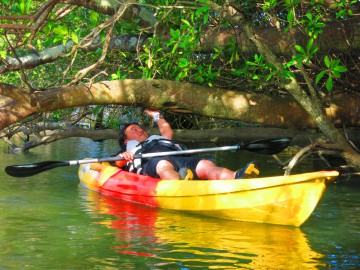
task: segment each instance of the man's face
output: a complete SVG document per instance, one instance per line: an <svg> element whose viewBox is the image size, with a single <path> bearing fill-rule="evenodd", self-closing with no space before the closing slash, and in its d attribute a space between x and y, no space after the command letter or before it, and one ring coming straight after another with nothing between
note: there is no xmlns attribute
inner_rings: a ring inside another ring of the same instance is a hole
<svg viewBox="0 0 360 270"><path fill-rule="evenodd" d="M138 125L134 124L132 124L127 127L125 131L126 138L124 141L125 145L129 140L135 140L139 142L143 142L147 140L149 136L147 135L149 134Z"/></svg>

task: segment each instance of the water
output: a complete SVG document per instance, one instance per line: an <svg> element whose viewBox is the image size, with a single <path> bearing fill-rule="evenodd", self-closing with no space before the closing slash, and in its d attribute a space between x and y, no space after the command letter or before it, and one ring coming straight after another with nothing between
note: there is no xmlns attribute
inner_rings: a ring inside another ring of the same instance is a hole
<svg viewBox="0 0 360 270"><path fill-rule="evenodd" d="M0 184L0 270L23 269L360 269L360 186L346 184L329 186L315 211L307 222L299 228L262 224L229 221L156 209L114 200L85 189L79 185L76 166L72 166L54 169L28 178L15 178L7 176L3 170L7 165L30 163L47 160L69 160L105 156L116 151L116 142L95 143L85 139L68 139L49 145L41 146L23 155L7 154L5 145L0 145ZM241 152L208 153L202 156L216 159L217 163L235 169L252 158L260 159L265 174L281 174L281 168L267 161L272 158ZM311 171L319 165L317 161L310 161L298 167L298 170ZM286 152L282 158L287 159Z"/></svg>

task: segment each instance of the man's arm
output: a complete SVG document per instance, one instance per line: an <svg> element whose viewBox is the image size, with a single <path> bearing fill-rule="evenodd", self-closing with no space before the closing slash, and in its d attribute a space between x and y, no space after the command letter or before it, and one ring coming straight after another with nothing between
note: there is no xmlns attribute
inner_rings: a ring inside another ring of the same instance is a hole
<svg viewBox="0 0 360 270"><path fill-rule="evenodd" d="M172 139L173 137L173 131L168 122L161 116L160 112L156 111L145 110L144 112L148 114L149 116L153 118L154 122L158 125L159 131L161 135L162 136L168 139Z"/></svg>

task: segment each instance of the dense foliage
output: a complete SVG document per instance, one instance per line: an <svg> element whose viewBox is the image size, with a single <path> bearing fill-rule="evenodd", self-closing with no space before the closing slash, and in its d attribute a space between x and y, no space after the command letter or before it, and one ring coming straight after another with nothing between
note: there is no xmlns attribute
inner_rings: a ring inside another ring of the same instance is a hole
<svg viewBox="0 0 360 270"><path fill-rule="evenodd" d="M0 56L2 62L0 66L1 82L32 93L53 88L112 80L137 79L160 79L198 84L210 87L275 95L292 95L314 119L319 128L334 141L341 138L321 114L330 97L344 91L358 93L359 85L358 49L360 45L354 34L358 25L359 6L356 0L346 1L316 0L304 1L297 0L233 1L211 1L207 0L185 1L166 0L154 1L128 1L120 2L112 0L103 1L57 0L0 0ZM103 126L116 127L122 124L116 121L128 112L122 109L105 110L104 105L90 107ZM65 121L74 116L74 109L65 110L31 116L37 120L47 118ZM80 121L79 115L89 116L86 109L70 121ZM105 112L107 121L102 121Z"/></svg>

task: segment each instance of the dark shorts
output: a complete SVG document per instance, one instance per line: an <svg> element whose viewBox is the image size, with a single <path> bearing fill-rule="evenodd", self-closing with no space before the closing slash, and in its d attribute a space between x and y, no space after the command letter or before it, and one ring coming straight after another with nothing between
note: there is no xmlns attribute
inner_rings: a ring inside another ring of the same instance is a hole
<svg viewBox="0 0 360 270"><path fill-rule="evenodd" d="M199 179L196 173L196 168L198 164L202 159L201 158L191 157L168 156L166 157L158 157L152 158L144 164L142 165L142 169L141 174L151 176L157 178L159 178L159 176L156 172L156 167L159 161L164 160L171 162L177 172L180 168L181 168L185 167L190 169L194 175L194 179Z"/></svg>

